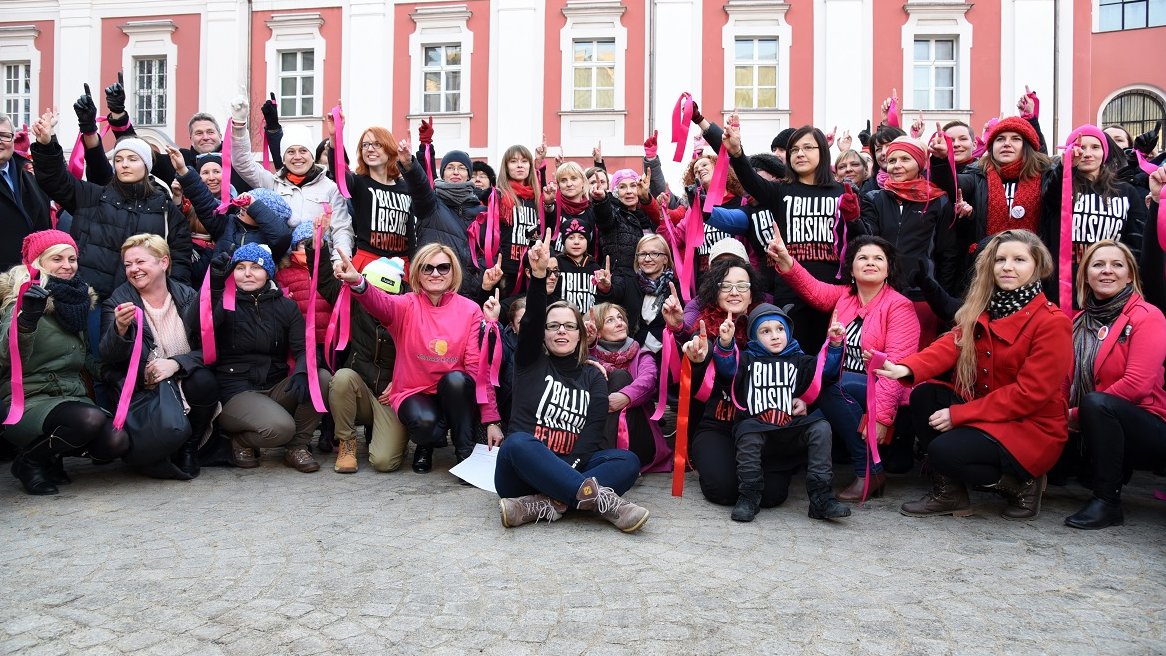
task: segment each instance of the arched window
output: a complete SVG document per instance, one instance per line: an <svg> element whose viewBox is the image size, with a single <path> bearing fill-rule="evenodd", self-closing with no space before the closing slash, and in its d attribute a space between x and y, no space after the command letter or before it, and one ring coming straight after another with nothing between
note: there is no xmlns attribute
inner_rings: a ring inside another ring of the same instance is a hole
<svg viewBox="0 0 1166 656"><path fill-rule="evenodd" d="M1163 145L1163 127L1166 123L1166 107L1159 96L1144 90L1131 90L1122 93L1112 99L1102 111L1102 125L1119 124L1135 137L1154 128L1157 123L1159 128L1158 143L1160 149Z"/></svg>

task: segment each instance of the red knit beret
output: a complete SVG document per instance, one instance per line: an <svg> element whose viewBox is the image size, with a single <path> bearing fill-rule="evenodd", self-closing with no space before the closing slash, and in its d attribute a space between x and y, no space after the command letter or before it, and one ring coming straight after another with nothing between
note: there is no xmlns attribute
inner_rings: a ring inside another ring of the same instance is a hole
<svg viewBox="0 0 1166 656"><path fill-rule="evenodd" d="M1006 132L1014 132L1020 134L1023 139L1035 150L1040 150L1040 140L1038 134L1029 122L1017 116L1011 116L996 122L986 137L985 142L990 150L991 145L999 134Z"/></svg>
<svg viewBox="0 0 1166 656"><path fill-rule="evenodd" d="M77 248L75 241L68 233L59 230L51 229L31 233L24 238L21 251L23 264L31 270L34 262L50 247L61 244L71 246L76 252Z"/></svg>

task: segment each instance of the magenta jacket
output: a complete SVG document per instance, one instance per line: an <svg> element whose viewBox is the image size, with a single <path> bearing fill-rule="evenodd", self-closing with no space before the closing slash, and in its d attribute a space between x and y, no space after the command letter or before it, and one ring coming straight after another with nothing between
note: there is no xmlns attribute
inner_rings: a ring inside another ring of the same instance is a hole
<svg viewBox="0 0 1166 656"><path fill-rule="evenodd" d="M837 311L837 321L846 326L856 317L863 317L861 343L863 350L872 349L885 352L891 362L900 363L905 357L919 351L920 325L913 303L887 284L865 307L857 295L851 293L849 285L835 285L822 282L813 277L801 264L795 261L790 271L782 275L787 283L815 309L821 312ZM893 426L899 405L907 403L908 390L896 381L878 376L876 380L877 421L886 426Z"/></svg>
<svg viewBox="0 0 1166 656"><path fill-rule="evenodd" d="M389 401L395 412L406 398L415 394L436 394L438 381L446 374L455 371L462 371L486 388L487 402L480 405L482 423L499 421L494 388L485 381L477 380L479 360L480 328L484 316L477 304L453 291L446 292L436 307L424 293L412 292L402 295L391 295L371 285L366 285L365 293L353 295L372 317L383 324L395 341L397 356L394 367Z"/></svg>
<svg viewBox="0 0 1166 656"><path fill-rule="evenodd" d="M1104 392L1126 400L1166 421L1166 391L1163 387L1166 373L1163 363L1166 359L1166 318L1161 311L1134 292L1110 328L1107 338L1101 341L1094 363L1095 391ZM1077 408L1072 408L1069 413L1076 419Z"/></svg>

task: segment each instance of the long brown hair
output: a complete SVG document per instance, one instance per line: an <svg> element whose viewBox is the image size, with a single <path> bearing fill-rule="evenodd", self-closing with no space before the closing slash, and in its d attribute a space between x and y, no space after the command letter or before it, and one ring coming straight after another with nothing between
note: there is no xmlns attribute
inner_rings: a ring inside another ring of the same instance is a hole
<svg viewBox="0 0 1166 656"><path fill-rule="evenodd" d="M1048 156L1032 147L1027 140L1022 140L1022 146L1021 155L1024 162L1020 172L1020 179L1027 179L1040 176L1052 165L1052 161ZM992 144L988 143L986 150L977 163L980 169L985 172L990 168L994 170L999 174L1001 168L994 159Z"/></svg>
<svg viewBox="0 0 1166 656"><path fill-rule="evenodd" d="M395 180L401 176L397 164L398 149L397 142L389 130L380 126L371 126L360 135L363 142L365 135L371 135L373 141L381 145L387 161L386 174L389 180ZM358 158L355 171L357 175L368 177L371 171L363 159L363 146L358 144Z"/></svg>
<svg viewBox="0 0 1166 656"><path fill-rule="evenodd" d="M531 187L535 194L535 201L542 203L539 196L541 192L535 169L535 161L533 155L524 145L513 145L504 152L498 174L497 190L509 198L512 206L518 206L519 200L510 187L511 178L508 169L508 163L512 158L519 157L526 159L529 165L529 171L526 180L515 180Z"/></svg>
<svg viewBox="0 0 1166 656"><path fill-rule="evenodd" d="M978 319L986 311L994 293L998 290L995 278L994 267L997 251L1002 243L1018 242L1027 246L1035 264L1033 280L1047 279L1053 273L1053 260L1049 251L1037 235L1027 230L1006 230L995 235L980 252L975 261L975 272L963 304L955 316L957 345L961 348L956 368L956 390L966 398L972 398L976 376L976 353L974 336Z"/></svg>

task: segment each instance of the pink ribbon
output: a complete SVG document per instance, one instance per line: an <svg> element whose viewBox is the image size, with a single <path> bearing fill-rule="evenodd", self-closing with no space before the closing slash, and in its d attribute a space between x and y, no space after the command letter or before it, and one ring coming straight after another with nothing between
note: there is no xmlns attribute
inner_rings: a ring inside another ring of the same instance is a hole
<svg viewBox="0 0 1166 656"><path fill-rule="evenodd" d="M626 417L627 408L626 407L618 413L617 424L616 449L629 450L629 440L628 427Z"/></svg>
<svg viewBox="0 0 1166 656"><path fill-rule="evenodd" d="M1026 112L1022 113L1021 118L1028 120L1035 120L1039 119L1040 100L1035 92L1030 90L1026 92L1025 96L1033 102L1033 112Z"/></svg>
<svg viewBox="0 0 1166 656"><path fill-rule="evenodd" d="M1135 154L1139 168L1144 172L1148 174L1152 174L1160 168L1147 161L1142 152L1135 149Z"/></svg>
<svg viewBox="0 0 1166 656"><path fill-rule="evenodd" d="M875 371L883 366L887 359L887 354L871 348L871 357L867 365L866 398L866 442L870 456L867 460L864 487L861 503L865 502L869 494L871 474L871 463L881 463L881 457L878 450L877 431L877 396Z"/></svg>
<svg viewBox="0 0 1166 656"><path fill-rule="evenodd" d="M332 107L331 114L335 125L334 142L335 156L332 163L336 183L342 196L347 199L351 198L346 179L348 170L348 165L344 147L342 110L339 105Z"/></svg>
<svg viewBox="0 0 1166 656"><path fill-rule="evenodd" d="M544 202L542 194L542 188L537 184L541 181L537 173L535 177L536 183L534 201L537 207L537 214L539 221L539 228L537 238L542 239L546 233L546 222ZM550 243L547 247L550 248Z"/></svg>
<svg viewBox="0 0 1166 656"><path fill-rule="evenodd" d="M1159 204L1157 217L1158 240L1160 249L1166 252L1166 186L1164 186L1160 193L1158 204Z"/></svg>
<svg viewBox="0 0 1166 656"><path fill-rule="evenodd" d="M350 285L341 285L331 314L328 327L325 334L325 359L330 369L336 370L335 352L344 350L347 346L350 339L351 327L351 290Z"/></svg>
<svg viewBox="0 0 1166 656"><path fill-rule="evenodd" d="M224 289L222 299L224 311L236 311L236 287L233 272L229 272L224 282Z"/></svg>
<svg viewBox="0 0 1166 656"><path fill-rule="evenodd" d="M143 347L143 310L139 307L135 307L135 336L125 382L121 391L113 422L114 429L121 430L124 426L130 404L137 381L140 375L139 369Z"/></svg>
<svg viewBox="0 0 1166 656"><path fill-rule="evenodd" d="M315 410L321 413L327 412L320 386L319 374L317 362L316 315L314 309L316 305L318 294L317 281L324 227L322 223L315 229L313 246L314 250L313 264L309 278L310 287L308 305L309 310L306 314L305 331L307 370L310 394Z"/></svg>
<svg viewBox="0 0 1166 656"><path fill-rule="evenodd" d="M481 405L488 402L487 384L495 387L499 386L500 371L503 355L503 348L498 321L487 321L480 341L478 366L476 374L476 402ZM489 348L489 337L492 333L495 337L495 347L491 356Z"/></svg>
<svg viewBox="0 0 1166 656"><path fill-rule="evenodd" d="M9 328L9 348L11 383L11 403L9 413L2 424L9 425L17 423L22 418L25 407L25 399L23 379L23 367L19 349L18 320L24 293L39 279L39 271L34 268L30 268L31 279L23 283L19 289L11 316Z"/></svg>
<svg viewBox="0 0 1166 656"><path fill-rule="evenodd" d="M208 366L214 364L217 360L217 349L213 321L212 297L210 287L210 275L209 270L204 277L200 292L199 303L200 327L204 364Z"/></svg>
<svg viewBox="0 0 1166 656"><path fill-rule="evenodd" d="M679 280L680 271L683 264L681 257L681 247L679 243L679 238L666 209L661 205L657 205L660 217L658 218L664 227L665 239L671 250L674 272Z"/></svg>
<svg viewBox="0 0 1166 656"><path fill-rule="evenodd" d="M1074 132L1066 144L1063 156L1061 207L1058 252L1057 256L1059 264L1058 277L1059 307L1069 317L1073 316L1072 226L1073 191L1072 186L1073 146L1078 136Z"/></svg>
<svg viewBox="0 0 1166 656"><path fill-rule="evenodd" d="M674 107L673 114L671 141L675 146L674 162L679 162L683 161L684 150L687 144L689 129L692 117L692 95L688 92L683 92L678 99Z"/></svg>
<svg viewBox="0 0 1166 656"><path fill-rule="evenodd" d="M890 101L887 113L887 125L894 127L899 128L901 124L899 108L899 99L893 97Z"/></svg>
<svg viewBox="0 0 1166 656"><path fill-rule="evenodd" d="M803 401L808 406L815 402L821 390L824 366L827 355L827 350L829 346L829 341L827 340L820 350L816 360L814 374L809 385L804 393L800 397Z"/></svg>
<svg viewBox="0 0 1166 656"><path fill-rule="evenodd" d="M674 379L679 380L680 372L680 363L675 343L675 337L666 329L662 335L661 364L659 374L660 378L658 388L657 403L650 420L659 421L667 408L667 391L670 374Z"/></svg>
<svg viewBox="0 0 1166 656"><path fill-rule="evenodd" d="M231 156L232 148L231 142L224 140L220 149L222 174L221 178L220 203L216 209L216 213L226 214L229 208L231 200L231 188L232 166ZM233 141L234 118L227 118L232 134L229 138ZM265 144L264 153L266 154L269 150ZM264 137L266 140L266 132L264 129Z"/></svg>
<svg viewBox="0 0 1166 656"><path fill-rule="evenodd" d="M77 179L82 179L84 175L85 163L85 149L83 141L83 134L79 132L67 164L67 171ZM106 117L98 117L96 122L104 123L98 134L100 140L104 138L110 129L108 122Z"/></svg>
<svg viewBox="0 0 1166 656"><path fill-rule="evenodd" d="M273 171L272 162L270 151L269 141L267 133L267 125L264 119L262 134L262 166L269 171Z"/></svg>
<svg viewBox="0 0 1166 656"><path fill-rule="evenodd" d="M708 188L708 194L703 205L703 212L711 213L713 208L722 204L725 196L729 164L729 159L727 151L723 143L719 149L715 166Z"/></svg>
<svg viewBox="0 0 1166 656"><path fill-rule="evenodd" d="M433 160L433 149L432 144L422 144L425 163L425 173L431 187L431 189L435 187L435 176Z"/></svg>
<svg viewBox="0 0 1166 656"><path fill-rule="evenodd" d="M494 267L495 258L500 256L499 252L500 246L500 202L498 189L494 189L490 195L487 205L486 222L486 231L484 243L485 258L487 267Z"/></svg>
<svg viewBox="0 0 1166 656"><path fill-rule="evenodd" d="M696 269L695 253L697 249L704 242L704 231L702 206L701 189L697 186L693 202L685 219L685 240L683 256L684 261L681 273L682 281L690 297L695 297L697 292L695 279Z"/></svg>

